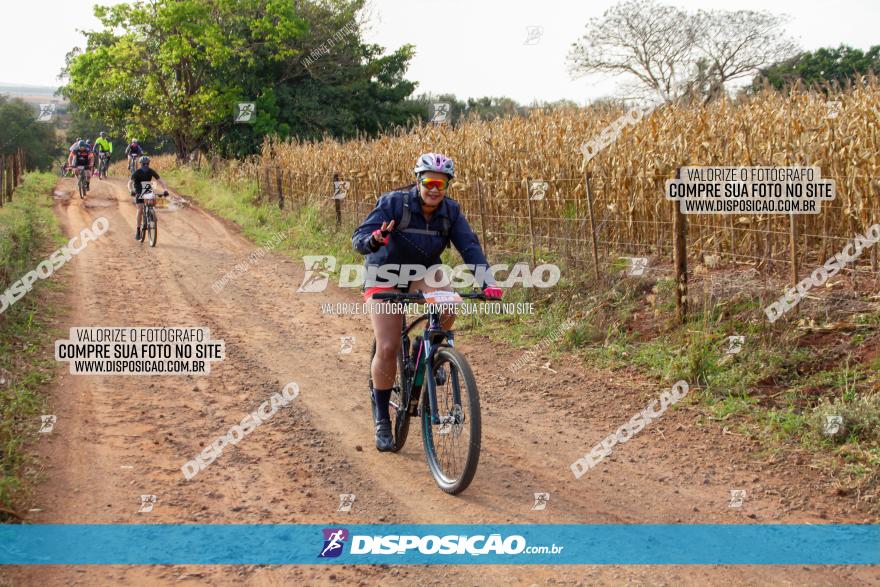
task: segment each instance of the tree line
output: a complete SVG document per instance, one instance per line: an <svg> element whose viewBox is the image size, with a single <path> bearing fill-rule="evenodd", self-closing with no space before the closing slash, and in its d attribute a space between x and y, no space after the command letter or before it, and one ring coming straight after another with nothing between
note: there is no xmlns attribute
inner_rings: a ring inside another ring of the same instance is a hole
<svg viewBox="0 0 880 587"><path fill-rule="evenodd" d="M59 141L51 125L31 123L33 106L0 96L0 151L25 147L32 167L47 167L75 137L93 137L104 129L120 147L132 137L140 138L150 152L174 152L182 160L199 150L225 156L243 156L257 152L266 135L305 140L370 136L430 120L433 102L450 103L448 122L455 124L467 117L525 116L531 108L577 106L572 101L524 105L504 96L460 99L451 94L415 94L418 85L404 76L416 49L408 44L390 51L364 40L366 0L296 0L285 2L266 0L138 0L128 3L93 8L101 28L84 32L85 46L68 52L62 72L65 83L58 91L72 102L67 136ZM764 11L686 10L648 0L623 0L586 24L584 35L573 44L566 60L572 75L623 74L629 82L623 89L633 96L651 94L706 103L724 94L730 82L751 76L753 91L767 84L781 90L798 80L810 83L845 83L868 73L880 74L880 45L865 51L844 46L801 52L784 30L787 18ZM255 103L255 114L246 125L234 119L238 103Z"/></svg>

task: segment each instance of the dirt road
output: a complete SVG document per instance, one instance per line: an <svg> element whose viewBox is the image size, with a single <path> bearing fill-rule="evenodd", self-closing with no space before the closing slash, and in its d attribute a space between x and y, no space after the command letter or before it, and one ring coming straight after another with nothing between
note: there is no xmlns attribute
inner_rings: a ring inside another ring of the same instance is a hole
<svg viewBox="0 0 880 587"><path fill-rule="evenodd" d="M543 367L544 360L512 373L510 367L523 353L462 333L458 344L473 363L483 402L483 451L475 482L457 498L438 491L428 472L417 433L400 454L380 454L374 450L366 383L371 331L366 317L321 315L321 302L360 302L359 292L331 287L323 293L296 293L303 276L302 263L270 253L217 292L211 286L256 249L231 225L194 206L159 212L159 242L155 249L133 240L135 211L121 179L95 180L88 199L69 198L75 187L72 179L60 180L56 213L69 236L105 216L111 229L72 261L57 278L69 280L69 312L62 329L74 326L205 326L226 345L226 360L214 364L210 376L70 376L64 363L50 392L57 425L40 443L46 474L29 520L34 523L749 523L866 522L870 517L851 496L837 496L829 481L805 464L772 459L744 438L703 419L687 401L636 436L595 469L576 481L568 466L663 391L635 374L588 371L570 362ZM423 567L91 567L6 568L1 579L16 585L159 585L442 584L464 585L603 584L828 585L880 584L875 569L852 567ZM185 481L179 467L291 380L300 384L299 397L190 481ZM141 494L158 496L152 512L137 513ZM740 508L728 507L732 489L745 489L748 497ZM547 509L532 512L535 492L551 493ZM337 512L341 493L357 495L351 512ZM353 353L340 354L341 336L356 336Z"/></svg>

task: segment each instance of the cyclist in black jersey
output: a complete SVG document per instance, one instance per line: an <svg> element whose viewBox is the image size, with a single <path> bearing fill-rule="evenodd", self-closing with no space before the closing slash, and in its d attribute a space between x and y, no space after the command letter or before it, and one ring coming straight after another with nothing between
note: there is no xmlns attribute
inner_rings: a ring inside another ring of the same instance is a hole
<svg viewBox="0 0 880 587"><path fill-rule="evenodd" d="M135 240L141 240L140 230L144 206L142 195L143 189L143 184L155 179L164 190L163 196L168 196L168 190L167 186L156 171L149 167L150 158L143 155L140 159L140 167L131 174L129 185L131 195L135 197L138 209L136 221L136 233Z"/></svg>
<svg viewBox="0 0 880 587"><path fill-rule="evenodd" d="M71 151L68 160L68 167L74 169L77 177L80 172L80 168L84 168L83 170L86 174L86 191L89 191L89 183L92 172L94 168L94 155L88 144L84 141L80 141L75 150Z"/></svg>

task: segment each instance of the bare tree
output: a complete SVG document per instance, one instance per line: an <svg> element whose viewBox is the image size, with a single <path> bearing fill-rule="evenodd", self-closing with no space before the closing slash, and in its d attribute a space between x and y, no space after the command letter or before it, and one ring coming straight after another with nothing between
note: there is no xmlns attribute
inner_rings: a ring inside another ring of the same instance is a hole
<svg viewBox="0 0 880 587"><path fill-rule="evenodd" d="M783 26L789 17L774 15L765 11L702 11L692 14L676 7L658 4L652 0L624 0L606 11L601 18L594 18L588 22L584 36L574 44L567 58L570 73L578 76L594 73L628 74L641 90L657 93L666 101L678 99L710 101L723 94L727 82L757 72L760 68L796 54L797 46L785 33Z"/></svg>
<svg viewBox="0 0 880 587"><path fill-rule="evenodd" d="M701 57L708 65L708 76L711 81L709 91L705 95L706 103L720 94L727 82L744 76L757 74L760 68L791 57L798 52L798 45L786 35L783 26L791 18L786 15L774 15L766 11L751 11L747 10L727 11L720 10L706 11L700 10L695 17L699 31L695 45Z"/></svg>
<svg viewBox="0 0 880 587"><path fill-rule="evenodd" d="M686 81L688 70L687 64L693 59L697 31L696 24L685 11L671 6L660 5L650 0L627 0L608 9L601 18L592 18L586 26L587 31L579 41L573 44L567 58L570 74L578 76L594 73L628 74L635 77L642 88L655 92L668 101L675 97L677 88Z"/></svg>

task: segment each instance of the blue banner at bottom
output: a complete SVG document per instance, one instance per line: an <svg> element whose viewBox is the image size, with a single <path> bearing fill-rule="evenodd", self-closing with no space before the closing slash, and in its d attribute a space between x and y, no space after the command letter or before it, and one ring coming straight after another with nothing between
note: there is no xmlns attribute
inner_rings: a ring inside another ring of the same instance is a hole
<svg viewBox="0 0 880 587"><path fill-rule="evenodd" d="M462 525L129 525L10 525L0 526L0 564L36 565L167 564L252 564L275 565L333 564L535 564L766 565L880 565L880 525Z"/></svg>

